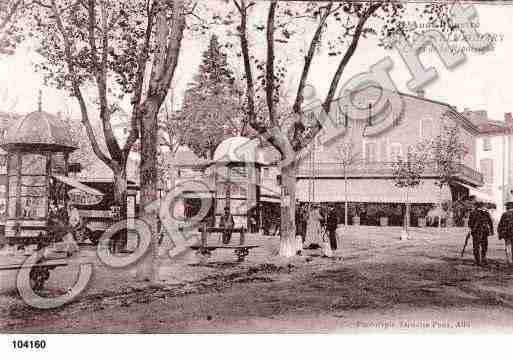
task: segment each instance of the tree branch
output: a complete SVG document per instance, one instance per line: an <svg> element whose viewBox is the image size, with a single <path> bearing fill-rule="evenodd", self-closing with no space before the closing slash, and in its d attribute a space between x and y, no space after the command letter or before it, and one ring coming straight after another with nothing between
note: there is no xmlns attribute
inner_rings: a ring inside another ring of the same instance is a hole
<svg viewBox="0 0 513 359"><path fill-rule="evenodd" d="M325 113L330 113L331 104L335 96L336 91L338 87L340 79L348 63L354 54L356 50L359 41L364 28L365 24L372 14L373 14L383 5L382 1L377 3L371 3L368 8L363 14L360 18L357 25L351 42L343 57L340 62L335 74L332 80L328 93L324 102L323 106Z"/></svg>
<svg viewBox="0 0 513 359"><path fill-rule="evenodd" d="M283 141L275 133L278 128L270 130L266 127L264 123L260 123L257 118L255 104L255 92L253 74L251 66L251 60L249 46L249 42L247 36L247 10L254 5L254 1L247 5L245 0L240 0L240 14L241 18L239 32L240 42L244 65L244 69L246 80L246 93L248 105L248 123L260 136L263 140L268 142L279 151L283 158L285 154ZM272 7L276 8L276 4ZM270 52L273 53L273 48Z"/></svg>
<svg viewBox="0 0 513 359"><path fill-rule="evenodd" d="M171 36L168 43L165 63L166 65L163 77L163 84L166 91L162 100L163 101L171 84L178 62L180 51L179 51L183 37L183 33L185 28L185 23L184 4L183 0L176 0L173 9L171 32Z"/></svg>
<svg viewBox="0 0 513 359"><path fill-rule="evenodd" d="M154 4L155 6L155 17L156 21L155 38L156 36L155 44L156 50L153 59L152 67L148 92L148 98L152 97L156 97L159 101L163 101L161 94L159 94L164 87L164 78L166 71L166 64L168 60L168 54L170 45L169 42L169 36L170 30L167 24L165 6L162 0L156 0ZM176 16L177 8L173 8L173 20ZM183 1L178 1L181 6L183 12ZM176 23L172 25L176 26Z"/></svg>
<svg viewBox="0 0 513 359"><path fill-rule="evenodd" d="M255 94L253 76L251 64L247 34L247 8L244 0L241 0L241 5L239 6L235 0L233 0L234 2L240 10L241 18L239 33L241 46L241 50L243 58L246 81L246 93L248 109L248 119L243 124L241 131L241 135L244 136L246 127L246 123L249 123L252 127L256 129L258 128L257 119L255 108Z"/></svg>
<svg viewBox="0 0 513 359"><path fill-rule="evenodd" d="M102 22L101 30L102 36L102 46L101 63L99 57L96 42L95 30L97 21L96 16L96 0L89 0L88 5L88 14L89 20L88 24L89 34L89 42L91 49L91 58L93 66L93 72L97 85L100 104L100 117L102 121L103 131L106 145L112 159L116 160L122 168L127 160L123 158L123 154L113 132L110 121L110 111L107 96L107 67L108 45L108 28L106 19L107 15L104 1L100 2Z"/></svg>
<svg viewBox="0 0 513 359"><path fill-rule="evenodd" d="M236 1L238 0L233 0L233 2L236 7L241 15L243 15L243 10L242 8L246 9L245 8L245 5L238 5L240 4ZM241 0L242 3L244 3L244 0Z"/></svg>
<svg viewBox="0 0 513 359"><path fill-rule="evenodd" d="M313 38L310 44L307 54L305 58L305 62L300 80L296 97L293 107L293 111L297 114L301 113L301 107L303 100L303 93L309 73L315 52L315 51L319 44L323 28L325 25L328 18L331 13L330 11L333 5L333 2L330 2L327 6L325 11L322 16L317 27Z"/></svg>
<svg viewBox="0 0 513 359"><path fill-rule="evenodd" d="M50 9L54 9L52 7L52 5L48 5L43 3L42 1L36 0L31 0L31 4L34 4L39 6L42 7Z"/></svg>
<svg viewBox="0 0 513 359"><path fill-rule="evenodd" d="M20 6L23 1L24 0L17 0L12 6L6 17L0 24L0 31L4 31L2 30L9 24L17 10Z"/></svg>
<svg viewBox="0 0 513 359"><path fill-rule="evenodd" d="M143 46L139 55L134 96L132 100L132 110L131 125L128 137L124 147L123 152L127 155L133 145L139 137L139 120L142 116L144 111L144 107L141 102L144 84L144 80L146 71L146 65L149 55L150 43L153 30L153 27L155 11L154 3L150 4L151 0L148 0L146 4L147 22Z"/></svg>
<svg viewBox="0 0 513 359"><path fill-rule="evenodd" d="M116 166L111 159L103 153L99 145L91 125L89 118L86 104L80 88L80 84L77 75L71 50L72 45L64 26L62 19L56 5L55 0L51 0L51 7L56 23L57 27L63 38L65 58L72 84L73 92L79 103L81 111L82 119L81 121L85 128L94 153L101 160L112 169Z"/></svg>

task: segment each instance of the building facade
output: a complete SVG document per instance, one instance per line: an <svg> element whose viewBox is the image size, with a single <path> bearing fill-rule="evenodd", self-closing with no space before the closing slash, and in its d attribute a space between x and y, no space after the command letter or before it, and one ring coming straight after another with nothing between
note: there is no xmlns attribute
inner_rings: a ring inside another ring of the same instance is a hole
<svg viewBox="0 0 513 359"><path fill-rule="evenodd" d="M347 98L339 98L331 109L330 119L334 125L331 130L343 128L338 136L320 133L301 160L298 172L297 199L302 202L332 203L337 204L350 202L349 217L361 217L366 224L379 224L379 218L386 216L390 224L401 225L406 201L412 204L412 223L416 223L418 218L425 217L434 204L445 201L452 201L467 197L470 191L483 185L483 176L476 169L476 139L479 134L479 128L453 107L448 104L413 95L393 92L399 100L395 105L401 108L374 114L371 104L376 103L381 96L388 96L375 87L369 87ZM409 147L444 134L444 127L458 127L459 137L466 147L467 153L458 164L458 170L451 185L440 188L437 184L438 176L434 162L427 163L420 184L409 191L396 187L393 174L394 163L397 159L406 155ZM362 109L368 109L368 116L362 116ZM350 155L340 148L351 148ZM323 143L322 138L331 140Z"/></svg>
<svg viewBox="0 0 513 359"><path fill-rule="evenodd" d="M474 111L466 110L465 113L479 128L480 132L476 142L476 159L477 167L484 177L484 185L480 190L473 193L477 197L495 204L497 210L494 212L497 220L505 210L504 204L513 200L512 192L513 188L513 118L511 113L505 113L504 117L504 121L493 121L488 118L486 111Z"/></svg>

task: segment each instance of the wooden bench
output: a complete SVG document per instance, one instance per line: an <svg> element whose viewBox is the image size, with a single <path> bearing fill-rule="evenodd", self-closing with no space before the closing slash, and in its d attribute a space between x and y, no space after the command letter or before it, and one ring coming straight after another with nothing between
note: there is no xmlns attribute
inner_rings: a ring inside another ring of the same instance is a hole
<svg viewBox="0 0 513 359"><path fill-rule="evenodd" d="M203 226L198 229L203 235L204 232L209 233L224 233L228 230L227 229L218 227L207 227ZM243 227L235 227L231 229L231 233L238 233L240 236L240 245L244 244L245 238L246 229Z"/></svg>
<svg viewBox="0 0 513 359"><path fill-rule="evenodd" d="M195 246L190 246L191 249L196 250L200 254L206 256L210 255L214 251L217 249L227 249L234 250L234 252L237 256L239 262L242 262L249 253L249 250L260 246L256 245L224 245L220 246L212 245L197 245Z"/></svg>
<svg viewBox="0 0 513 359"><path fill-rule="evenodd" d="M207 243L208 233L223 233L227 230L225 228L213 227L208 227L207 228L205 224L198 229L201 234L201 241L200 245L189 246L190 249L196 250L198 254L206 256L210 255L212 251L219 249L225 249L234 250L234 252L237 256L239 262L242 262L249 253L249 250L259 247L258 245L245 245L245 236L246 230L244 227L232 228L230 233L239 233L240 237L239 241L239 245L208 245Z"/></svg>
<svg viewBox="0 0 513 359"><path fill-rule="evenodd" d="M31 268L29 275L31 287L35 290L40 290L44 287L44 283L49 279L50 275L50 271L56 268L68 266L68 262L61 260L49 260L47 261L42 261L32 265L26 265L23 263L0 265L0 271L19 270L23 268Z"/></svg>

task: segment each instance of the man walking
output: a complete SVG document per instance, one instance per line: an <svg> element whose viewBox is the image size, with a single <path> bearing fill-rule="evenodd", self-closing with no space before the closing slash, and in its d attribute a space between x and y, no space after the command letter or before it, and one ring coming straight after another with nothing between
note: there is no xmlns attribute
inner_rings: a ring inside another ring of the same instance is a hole
<svg viewBox="0 0 513 359"><path fill-rule="evenodd" d="M234 220L233 216L230 212L230 208L225 206L224 213L221 217L220 222L220 227L224 229L223 233L222 234L222 240L223 244L229 244L232 235L232 231L234 227Z"/></svg>
<svg viewBox="0 0 513 359"><path fill-rule="evenodd" d="M470 214L468 223L470 228L473 242L473 251L476 265L487 265L486 255L488 246L488 236L493 235L493 222L489 213L485 210L482 202L477 202L474 210Z"/></svg>
<svg viewBox="0 0 513 359"><path fill-rule="evenodd" d="M505 242L506 260L509 266L513 266L513 202L507 202L506 205L506 212L502 214L498 226L497 230L499 239L503 239Z"/></svg>
<svg viewBox="0 0 513 359"><path fill-rule="evenodd" d="M330 244L332 250L337 250L337 243L336 232L338 224L338 217L335 208L331 207L330 206L328 213L326 223L326 228L328 232Z"/></svg>

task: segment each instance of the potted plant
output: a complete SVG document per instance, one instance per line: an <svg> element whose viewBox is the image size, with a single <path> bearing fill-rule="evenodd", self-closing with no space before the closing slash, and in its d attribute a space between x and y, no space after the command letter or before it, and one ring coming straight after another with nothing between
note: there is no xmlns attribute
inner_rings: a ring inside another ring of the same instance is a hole
<svg viewBox="0 0 513 359"><path fill-rule="evenodd" d="M367 225L378 225L379 223L379 209L378 205L374 204L368 204L366 210L366 219Z"/></svg>
<svg viewBox="0 0 513 359"><path fill-rule="evenodd" d="M356 205L354 208L353 215L352 219L353 225L358 226L360 225L360 215L361 209L359 205Z"/></svg>
<svg viewBox="0 0 513 359"><path fill-rule="evenodd" d="M453 207L453 211L454 221L455 222L457 226L461 226L466 227L468 226L468 218L469 214L473 207L473 205L472 201L466 199L464 200L460 200L455 202Z"/></svg>
<svg viewBox="0 0 513 359"><path fill-rule="evenodd" d="M420 206L416 206L412 208L414 215L417 219L418 228L419 227L426 227L427 223L426 216L427 213L424 207Z"/></svg>
<svg viewBox="0 0 513 359"><path fill-rule="evenodd" d="M449 200L442 203L442 208L445 214L445 227L451 227L453 226L454 218L453 209L454 211L454 203Z"/></svg>
<svg viewBox="0 0 513 359"><path fill-rule="evenodd" d="M389 210L388 206L385 205L379 210L377 214L378 214L379 222L380 226L388 226L389 218Z"/></svg>

